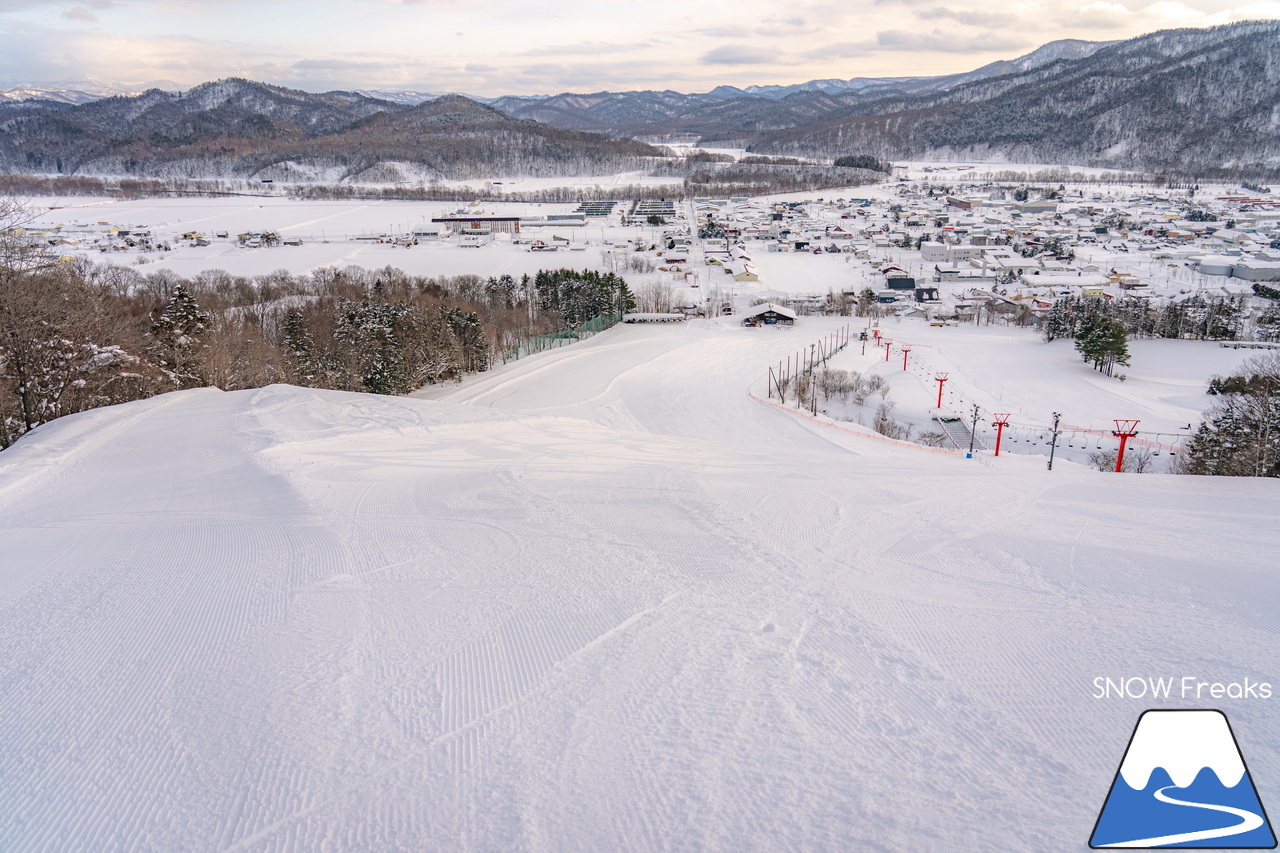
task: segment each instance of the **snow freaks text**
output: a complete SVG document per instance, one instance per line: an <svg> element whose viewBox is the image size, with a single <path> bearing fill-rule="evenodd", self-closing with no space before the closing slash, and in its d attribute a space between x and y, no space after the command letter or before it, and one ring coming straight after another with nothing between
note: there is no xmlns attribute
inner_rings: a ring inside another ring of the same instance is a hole
<svg viewBox="0 0 1280 853"><path fill-rule="evenodd" d="M1271 699L1273 694L1272 685L1268 682L1259 682L1246 677L1243 681L1223 682L1203 680L1194 676L1164 677L1137 676L1114 678L1101 676L1093 679L1093 699Z"/></svg>

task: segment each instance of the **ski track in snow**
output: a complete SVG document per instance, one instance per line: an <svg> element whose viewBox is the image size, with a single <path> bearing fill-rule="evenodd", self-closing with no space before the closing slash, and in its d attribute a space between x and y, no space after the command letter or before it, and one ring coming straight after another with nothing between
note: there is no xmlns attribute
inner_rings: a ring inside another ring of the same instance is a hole
<svg viewBox="0 0 1280 853"><path fill-rule="evenodd" d="M1140 703L1092 699L1094 676L1189 674L1216 681L1274 678L1278 494L1265 482L1110 476L1065 463L1048 475L1040 457L1002 457L991 467L870 442L758 406L742 391L809 337L696 322L672 328L624 327L471 379L434 402L296 389L184 392L65 419L43 427L0 456L0 847L4 851L623 850L1082 850ZM1280 762L1269 703L1232 706L1257 778L1274 778ZM962 346L947 362L963 371Z"/></svg>

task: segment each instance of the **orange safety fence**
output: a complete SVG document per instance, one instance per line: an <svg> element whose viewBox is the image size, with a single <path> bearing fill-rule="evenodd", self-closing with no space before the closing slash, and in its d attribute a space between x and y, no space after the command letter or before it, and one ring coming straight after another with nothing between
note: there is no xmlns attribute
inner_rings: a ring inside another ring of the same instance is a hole
<svg viewBox="0 0 1280 853"><path fill-rule="evenodd" d="M898 347L905 346L914 349L919 348L923 349L926 348L931 349L935 348L933 345L912 343L904 341L900 341L897 339L889 339L893 341L893 346Z"/></svg>

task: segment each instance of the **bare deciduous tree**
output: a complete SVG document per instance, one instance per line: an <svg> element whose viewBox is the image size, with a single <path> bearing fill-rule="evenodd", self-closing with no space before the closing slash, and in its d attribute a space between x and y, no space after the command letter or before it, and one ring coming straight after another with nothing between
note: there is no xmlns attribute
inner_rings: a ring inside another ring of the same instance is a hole
<svg viewBox="0 0 1280 853"><path fill-rule="evenodd" d="M671 284L665 281L650 282L640 286L635 294L637 311L644 313L667 313L671 311L674 303L674 290Z"/></svg>
<svg viewBox="0 0 1280 853"><path fill-rule="evenodd" d="M1155 460L1151 449L1140 445L1127 447L1123 462L1122 471L1128 473L1147 473L1153 470ZM1118 450L1101 450L1090 453L1088 457L1090 466L1105 472L1114 472L1118 456Z"/></svg>

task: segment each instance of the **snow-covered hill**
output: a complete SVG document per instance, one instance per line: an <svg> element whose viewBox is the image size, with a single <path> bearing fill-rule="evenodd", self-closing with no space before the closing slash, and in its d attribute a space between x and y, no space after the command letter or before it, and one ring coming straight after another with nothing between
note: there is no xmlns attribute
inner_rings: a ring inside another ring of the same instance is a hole
<svg viewBox="0 0 1280 853"><path fill-rule="evenodd" d="M30 100L43 100L76 105L111 97L134 97L152 89L159 89L170 92L180 92L184 87L171 81L163 80L132 84L111 82L90 77L82 79L52 82L22 83L0 91L0 102L20 102Z"/></svg>
<svg viewBox="0 0 1280 853"><path fill-rule="evenodd" d="M0 849L8 851L546 850L1082 850L1143 701L1094 699L1096 676L1195 675L1206 681L1275 680L1279 494L1271 482L1106 474L1032 457L969 460L881 444L760 405L745 394L767 365L832 330L836 320L806 319L790 333L699 321L674 328L624 327L479 377L435 400L387 398L275 386L251 392L188 391L65 418L36 429L0 457ZM1274 702L1223 699L1260 787L1280 777Z"/></svg>

